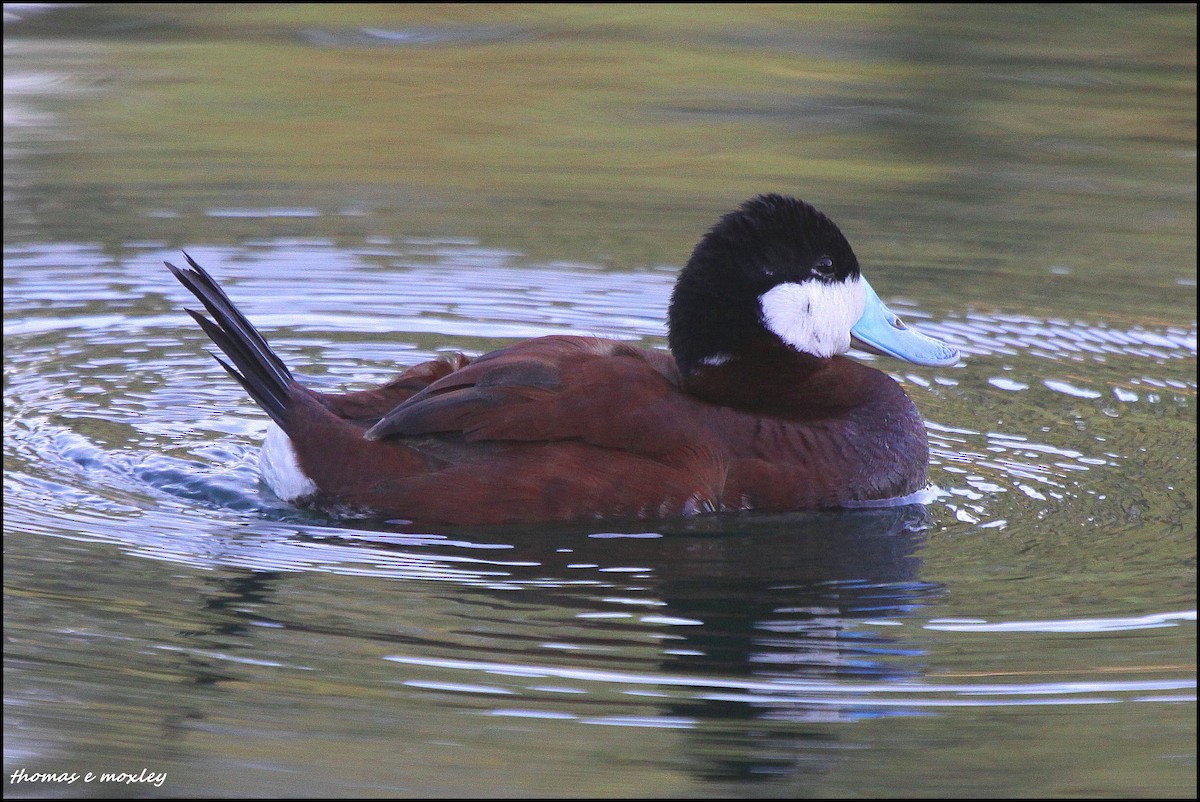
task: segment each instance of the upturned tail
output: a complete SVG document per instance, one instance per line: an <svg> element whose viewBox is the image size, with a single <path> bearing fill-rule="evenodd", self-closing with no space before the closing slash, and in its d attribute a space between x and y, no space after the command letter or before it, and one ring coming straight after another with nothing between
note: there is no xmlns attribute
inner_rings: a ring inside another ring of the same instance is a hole
<svg viewBox="0 0 1200 802"><path fill-rule="evenodd" d="M289 370L263 337L238 309L212 277L185 252L188 268L179 268L169 263L164 263L173 274L201 303L211 316L212 320L192 309L184 309L201 327L234 366L214 354L214 359L243 387L255 402L283 429L287 430L287 414L293 389L298 385Z"/></svg>

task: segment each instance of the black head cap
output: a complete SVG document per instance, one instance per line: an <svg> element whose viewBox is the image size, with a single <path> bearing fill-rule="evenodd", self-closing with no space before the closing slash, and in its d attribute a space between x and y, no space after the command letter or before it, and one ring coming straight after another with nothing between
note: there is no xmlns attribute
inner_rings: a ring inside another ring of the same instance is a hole
<svg viewBox="0 0 1200 802"><path fill-rule="evenodd" d="M857 259L843 234L827 216L804 201L776 194L764 194L748 200L736 210L723 216L700 240L676 282L668 314L669 344L678 365L687 374L706 361L735 355L766 333L760 316L759 297L775 286L783 282L802 283L806 281L844 282L860 275Z"/></svg>

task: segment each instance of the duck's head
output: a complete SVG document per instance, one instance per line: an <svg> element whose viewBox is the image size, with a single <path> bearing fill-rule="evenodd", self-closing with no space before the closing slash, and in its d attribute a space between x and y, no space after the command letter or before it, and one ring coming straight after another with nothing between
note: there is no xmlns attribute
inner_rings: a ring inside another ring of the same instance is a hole
<svg viewBox="0 0 1200 802"><path fill-rule="evenodd" d="M848 351L853 340L863 349L924 365L952 365L958 361L958 349L911 330L884 305L861 273L855 254L837 226L821 212L801 200L774 194L756 196L725 216L701 239L678 279L669 308L669 345L684 376L760 352L764 346L778 345L823 360Z"/></svg>

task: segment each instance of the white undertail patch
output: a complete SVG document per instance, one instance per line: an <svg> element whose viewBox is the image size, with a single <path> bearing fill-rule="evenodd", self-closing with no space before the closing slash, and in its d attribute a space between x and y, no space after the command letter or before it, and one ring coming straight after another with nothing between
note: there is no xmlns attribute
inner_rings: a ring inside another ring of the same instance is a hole
<svg viewBox="0 0 1200 802"><path fill-rule="evenodd" d="M260 454L260 472L263 480L276 496L285 501L292 502L313 495L317 492L317 485L305 475L298 462L291 440L277 424L270 423Z"/></svg>
<svg viewBox="0 0 1200 802"><path fill-rule="evenodd" d="M760 308L764 325L788 345L799 351L823 358L846 352L851 345L851 329L862 316L866 300L865 291L859 279L855 278L844 282L826 283L813 279L800 284L788 282L780 284L760 296Z"/></svg>

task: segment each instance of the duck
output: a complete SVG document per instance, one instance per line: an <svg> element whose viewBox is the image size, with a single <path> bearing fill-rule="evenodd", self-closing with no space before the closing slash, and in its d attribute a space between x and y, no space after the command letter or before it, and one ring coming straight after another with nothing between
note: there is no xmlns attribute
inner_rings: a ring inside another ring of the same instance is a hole
<svg viewBox="0 0 1200 802"><path fill-rule="evenodd" d="M885 306L862 273L847 238L828 216L796 197L772 193L755 196L720 218L700 239L677 277L667 311L667 351L582 334L541 336L473 357L458 352L408 367L381 386L342 393L319 392L302 385L210 274L185 253L187 268L165 265L208 313L185 309L225 357L212 355L271 420L259 458L263 484L288 504L327 512L434 526L477 526L608 520L658 520L737 511L777 513L845 508L909 497L927 487L928 447L923 419L899 383L885 372L845 356L851 347L925 366L955 366L958 349L907 326Z"/></svg>

